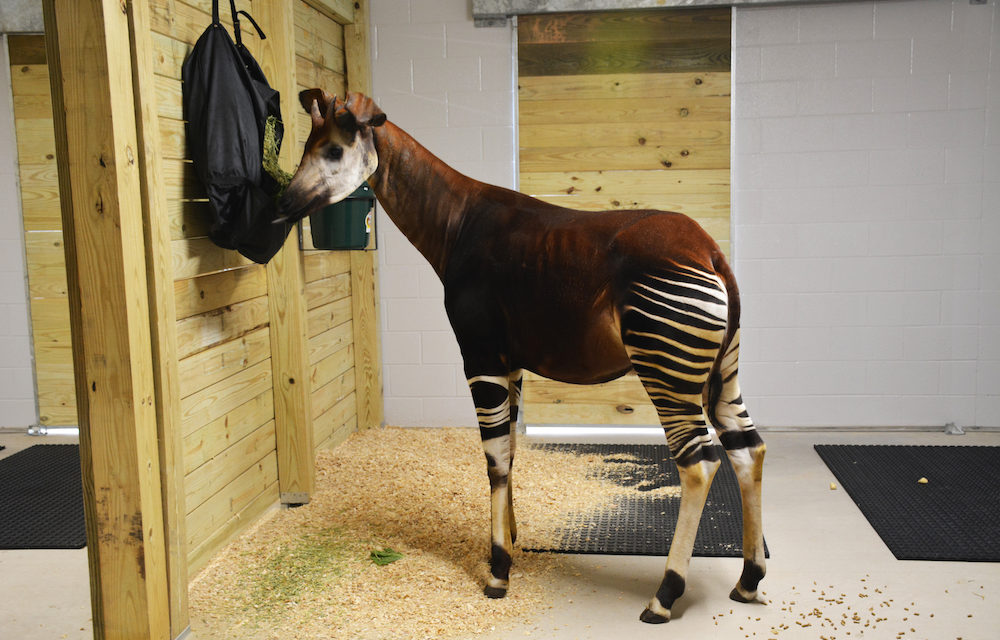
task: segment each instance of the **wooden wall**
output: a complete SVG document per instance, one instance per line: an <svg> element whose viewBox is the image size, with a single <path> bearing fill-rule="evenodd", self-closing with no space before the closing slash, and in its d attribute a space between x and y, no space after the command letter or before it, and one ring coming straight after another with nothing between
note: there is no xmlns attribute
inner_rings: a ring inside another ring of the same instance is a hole
<svg viewBox="0 0 1000 640"><path fill-rule="evenodd" d="M313 442L316 449L334 446L357 428L357 398L355 390L355 354L351 296L352 292L351 260L349 253L312 250L307 220L304 224L305 272L310 378L310 393L313 422ZM321 87L334 94L343 96L346 91L344 28L326 17L316 9L299 0L295 7L295 23L296 81L298 90ZM299 143L294 156L300 157L311 128L311 118L302 110L298 110L295 117ZM325 29L311 29L307 27L326 23Z"/></svg>
<svg viewBox="0 0 1000 640"><path fill-rule="evenodd" d="M13 101L22 205L36 379L40 423L45 426L77 425L77 418L65 264L52 113L44 37L40 35L11 35L9 41Z"/></svg>
<svg viewBox="0 0 1000 640"><path fill-rule="evenodd" d="M518 17L518 75L520 190L555 204L584 210L657 209L683 212L697 220L728 254L730 235L730 9L713 9L624 11L524 16ZM656 413L635 375L597 387L579 388L528 375L525 384L525 420L530 423L658 424Z"/></svg>

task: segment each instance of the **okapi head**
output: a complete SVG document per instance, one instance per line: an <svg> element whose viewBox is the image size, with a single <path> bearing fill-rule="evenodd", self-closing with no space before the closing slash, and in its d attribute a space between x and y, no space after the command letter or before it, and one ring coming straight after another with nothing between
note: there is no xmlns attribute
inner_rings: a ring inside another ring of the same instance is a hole
<svg viewBox="0 0 1000 640"><path fill-rule="evenodd" d="M378 168L378 157L375 149L372 129L383 124L387 118L369 97L359 93L348 93L346 101L316 88L303 91L298 95L302 106L311 117L312 127L298 168L279 203L280 221L294 222L317 211L324 206L338 202L356 190Z"/></svg>

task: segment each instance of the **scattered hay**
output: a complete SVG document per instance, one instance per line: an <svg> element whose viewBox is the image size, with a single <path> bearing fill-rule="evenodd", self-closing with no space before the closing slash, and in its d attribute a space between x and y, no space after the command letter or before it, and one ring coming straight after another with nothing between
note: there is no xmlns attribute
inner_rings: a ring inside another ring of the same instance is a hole
<svg viewBox="0 0 1000 640"><path fill-rule="evenodd" d="M318 454L316 490L309 505L277 512L225 548L192 583L190 601L193 628L200 638L262 640L272 638L440 638L470 635L531 618L559 596L546 590L564 560L557 554L522 553L520 548L551 546L568 515L606 508L616 496L637 490L609 481L601 471L602 456L538 450L522 446L517 451L513 476L515 509L519 537L515 549L510 592L504 600L489 600L481 594L488 573L489 533L489 488L481 445L476 429L385 429L359 431L336 449ZM402 555L396 561L381 567L372 562L372 552L388 548Z"/></svg>

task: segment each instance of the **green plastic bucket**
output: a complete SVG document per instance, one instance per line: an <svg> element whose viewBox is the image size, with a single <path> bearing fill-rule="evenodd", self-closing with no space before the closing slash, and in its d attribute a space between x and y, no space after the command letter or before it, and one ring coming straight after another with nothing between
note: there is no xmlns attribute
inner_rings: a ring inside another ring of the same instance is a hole
<svg viewBox="0 0 1000 640"><path fill-rule="evenodd" d="M314 247L321 249L337 250L364 249L368 246L370 237L374 226L374 211L375 195L366 181L356 190L343 200L325 207L310 217L311 234Z"/></svg>

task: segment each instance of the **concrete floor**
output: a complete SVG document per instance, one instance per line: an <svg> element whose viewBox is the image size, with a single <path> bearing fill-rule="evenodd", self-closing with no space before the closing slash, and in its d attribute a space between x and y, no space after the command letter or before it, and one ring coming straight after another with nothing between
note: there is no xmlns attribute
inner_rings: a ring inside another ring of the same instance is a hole
<svg viewBox="0 0 1000 640"><path fill-rule="evenodd" d="M762 590L768 603L737 604L727 598L742 568L740 559L693 558L686 594L674 607L674 619L664 627L639 623L638 615L659 584L665 558L621 556L571 556L566 570L552 576L554 596L550 610L515 628L498 629L477 638L605 639L610 638L790 639L907 638L930 640L996 640L1000 635L1000 564L896 561L844 490L829 488L836 481L811 447L815 443L892 444L1000 445L1000 433L972 433L962 436L927 433L763 433L768 446L764 487L765 533L771 554ZM91 632L86 550L76 551L0 551L0 636L28 639L90 638ZM8 447L0 457L44 440L0 434L0 443ZM65 441L48 436L43 442Z"/></svg>

